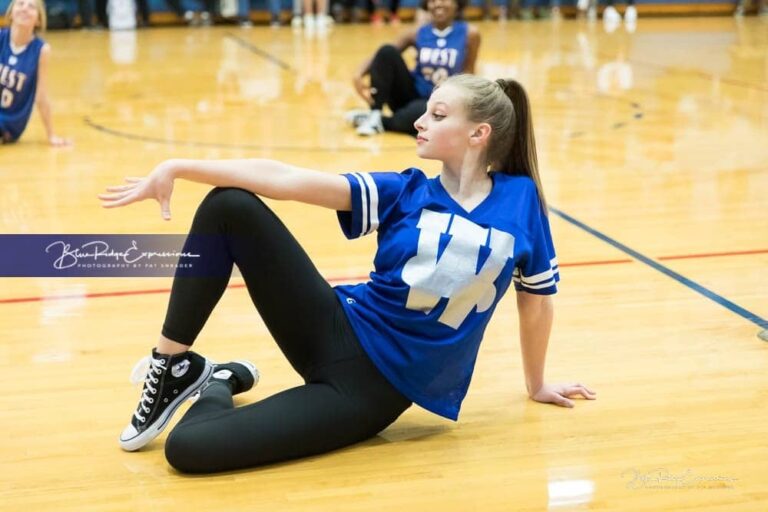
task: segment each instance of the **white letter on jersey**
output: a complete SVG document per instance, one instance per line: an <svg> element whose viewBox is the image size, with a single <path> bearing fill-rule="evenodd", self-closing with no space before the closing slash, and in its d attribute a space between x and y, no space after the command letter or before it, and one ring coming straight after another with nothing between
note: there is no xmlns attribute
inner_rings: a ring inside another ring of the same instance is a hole
<svg viewBox="0 0 768 512"><path fill-rule="evenodd" d="M3 108L9 108L13 102L14 96L10 90L6 89L2 89L2 92L0 96L0 106Z"/></svg>
<svg viewBox="0 0 768 512"><path fill-rule="evenodd" d="M508 258L512 257L514 248L514 237L506 232L481 227L458 215L454 216L449 231L448 226L451 220L451 214L434 212L424 209L417 226L420 231L417 252L404 266L402 273L403 281L410 286L406 308L429 313L443 297L449 298L448 304L438 321L457 329L474 308L479 312L485 311L492 306L496 296L496 289L493 283L501 272ZM490 254L480 271L476 274L481 247L488 243ZM438 261L438 253L441 234L449 234L451 238Z"/></svg>

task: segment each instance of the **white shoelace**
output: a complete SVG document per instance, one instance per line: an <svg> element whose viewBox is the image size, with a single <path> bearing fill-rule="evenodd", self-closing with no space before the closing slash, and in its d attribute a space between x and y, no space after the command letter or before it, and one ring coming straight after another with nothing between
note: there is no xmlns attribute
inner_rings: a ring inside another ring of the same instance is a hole
<svg viewBox="0 0 768 512"><path fill-rule="evenodd" d="M149 415L151 409L145 403L152 404L154 401L153 395L157 393L157 388L153 387L152 384L157 385L160 381L155 375L160 376L167 367L163 365L164 361L161 359L155 359L150 356L146 356L137 362L131 373L130 380L133 384L137 384L142 381L141 375L145 373L144 382L144 389L137 409L133 415L143 424L146 420L146 416L141 415L140 410Z"/></svg>

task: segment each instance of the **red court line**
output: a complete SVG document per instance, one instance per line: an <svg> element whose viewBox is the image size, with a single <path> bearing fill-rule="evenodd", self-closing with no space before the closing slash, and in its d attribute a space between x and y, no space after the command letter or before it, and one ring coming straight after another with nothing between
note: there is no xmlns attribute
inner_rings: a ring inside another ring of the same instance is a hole
<svg viewBox="0 0 768 512"><path fill-rule="evenodd" d="M763 254L768 253L768 249L758 249L756 250L737 251L725 252L720 252L706 253L682 255L664 256L656 258L660 260L695 259L702 258L718 257L731 256L746 255Z"/></svg>
<svg viewBox="0 0 768 512"><path fill-rule="evenodd" d="M76 294L0 299L0 304L9 304L59 300L112 297L166 293L170 292L171 288L153 289ZM761 249L757 250L738 251L684 255L662 256L657 258L661 260L686 259L761 254L768 253L768 249ZM578 262L563 263L558 266L562 267L599 266L603 265L631 263L635 260L627 258L611 260L597 260ZM333 277L327 279L329 283L363 281L369 276L351 276L349 277ZM245 288L245 284L232 284L227 287L232 289Z"/></svg>

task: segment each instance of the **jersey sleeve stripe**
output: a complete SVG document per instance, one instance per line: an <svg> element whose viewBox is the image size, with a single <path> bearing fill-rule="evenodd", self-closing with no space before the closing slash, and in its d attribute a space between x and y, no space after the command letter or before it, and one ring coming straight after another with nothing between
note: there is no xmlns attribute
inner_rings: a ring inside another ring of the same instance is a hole
<svg viewBox="0 0 768 512"><path fill-rule="evenodd" d="M356 178L359 184L361 192L361 234L366 234L369 232L368 217L368 194L367 185L364 181L360 173L353 173L352 175Z"/></svg>
<svg viewBox="0 0 768 512"><path fill-rule="evenodd" d="M539 289L548 288L555 285L556 281L552 279L546 282L537 284L528 284L524 282L520 282L518 279L514 281L522 286L522 287L530 289Z"/></svg>
<svg viewBox="0 0 768 512"><path fill-rule="evenodd" d="M370 197L369 208L370 221L368 230L363 233L368 234L378 229L379 221L378 213L379 205L378 190L376 184L370 174L362 173L361 175L367 186L367 189Z"/></svg>
<svg viewBox="0 0 768 512"><path fill-rule="evenodd" d="M528 276L520 275L519 278L522 283L527 283L532 284L539 283L546 280L547 281L552 279L555 275L560 272L556 269L550 269L543 272L532 276Z"/></svg>

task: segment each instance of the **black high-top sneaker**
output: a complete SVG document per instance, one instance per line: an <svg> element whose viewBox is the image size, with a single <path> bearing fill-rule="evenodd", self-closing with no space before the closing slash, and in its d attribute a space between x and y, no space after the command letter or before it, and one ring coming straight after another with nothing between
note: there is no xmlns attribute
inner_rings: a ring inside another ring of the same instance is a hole
<svg viewBox="0 0 768 512"><path fill-rule="evenodd" d="M159 354L153 349L144 383L143 390L139 404L130 421L121 434L119 440L121 448L127 451L134 451L140 449L160 434L167 425L173 415L180 405L203 386L213 372L213 365L202 356L191 351L171 356Z"/></svg>
<svg viewBox="0 0 768 512"><path fill-rule="evenodd" d="M248 361L241 360L214 365L213 372L208 381L201 391L202 392L210 385L215 382L226 382L231 389L233 396L250 390L258 383L260 374L255 365Z"/></svg>

